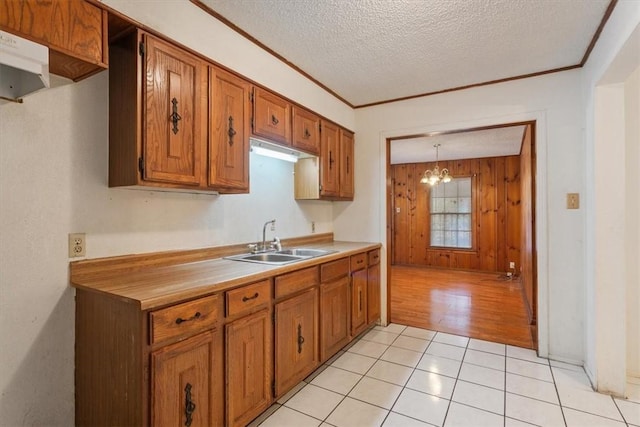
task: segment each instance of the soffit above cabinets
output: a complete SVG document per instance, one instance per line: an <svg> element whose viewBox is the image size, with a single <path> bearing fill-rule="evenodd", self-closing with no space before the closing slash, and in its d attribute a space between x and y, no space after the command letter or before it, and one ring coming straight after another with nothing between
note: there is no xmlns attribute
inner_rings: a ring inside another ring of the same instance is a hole
<svg viewBox="0 0 640 427"><path fill-rule="evenodd" d="M265 46L353 106L361 106L406 97L410 97L567 68L582 66L599 31L615 4L615 0L372 0L363 1L321 0L192 0Z"/></svg>

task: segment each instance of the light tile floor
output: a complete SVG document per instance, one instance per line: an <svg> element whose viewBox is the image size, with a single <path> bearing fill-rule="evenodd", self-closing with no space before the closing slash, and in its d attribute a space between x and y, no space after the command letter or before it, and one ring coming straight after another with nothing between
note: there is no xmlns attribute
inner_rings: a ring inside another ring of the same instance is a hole
<svg viewBox="0 0 640 427"><path fill-rule="evenodd" d="M589 426L640 426L640 386L629 384L629 399L619 399L594 392L582 367L540 358L532 350L394 324L384 327L375 327L327 362L254 421L251 426L274 427L335 426L339 427L484 426L516 427L533 425L578 427Z"/></svg>

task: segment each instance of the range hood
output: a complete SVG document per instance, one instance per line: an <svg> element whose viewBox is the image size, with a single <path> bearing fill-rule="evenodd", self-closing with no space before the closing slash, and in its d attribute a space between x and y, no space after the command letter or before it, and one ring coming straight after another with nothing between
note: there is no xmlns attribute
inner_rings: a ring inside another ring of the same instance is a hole
<svg viewBox="0 0 640 427"><path fill-rule="evenodd" d="M50 87L49 69L48 62L49 53L47 47L0 30L0 101L22 102L22 97L41 89Z"/></svg>

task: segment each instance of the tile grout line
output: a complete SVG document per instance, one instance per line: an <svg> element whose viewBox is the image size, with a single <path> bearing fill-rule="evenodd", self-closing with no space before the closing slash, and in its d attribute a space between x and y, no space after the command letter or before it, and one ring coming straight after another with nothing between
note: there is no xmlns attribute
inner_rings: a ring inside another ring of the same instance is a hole
<svg viewBox="0 0 640 427"><path fill-rule="evenodd" d="M405 414L402 414L398 412L394 412L393 409L403 391L407 389L406 385L415 371L418 370L416 363L416 367L411 368L412 372L404 383L401 391L396 398L388 411L388 412L383 421L382 426L392 412L399 415L430 425L434 425L424 421ZM430 339L424 341L428 341L427 347L425 349L422 353L421 359L425 355L428 348L433 341L433 337L434 339L437 332L430 338ZM407 367L406 365L401 365L394 362L387 361L383 359L382 361L395 364L400 366ZM412 337L411 338L421 339L423 338ZM399 334L400 337L403 334ZM421 361L418 361L418 365L419 363ZM379 381L384 381L383 379ZM408 390L413 390L412 388ZM377 359L380 360L382 359ZM371 378L373 377L368 377ZM398 384L393 384L396 385Z"/></svg>
<svg viewBox="0 0 640 427"><path fill-rule="evenodd" d="M453 402L453 398L458 381L461 370L464 363L464 359L466 355L468 348L469 345L471 341L471 338L467 337L467 343L465 347L464 346L464 351L458 372L457 376L456 376L454 384L449 401L445 415L443 419L442 424L444 426L446 422L452 402Z"/></svg>
<svg viewBox="0 0 640 427"><path fill-rule="evenodd" d="M507 355L508 349L507 345L505 345L504 352L504 384L503 407L503 427L506 427L507 411Z"/></svg>
<svg viewBox="0 0 640 427"><path fill-rule="evenodd" d="M553 381L554 387L556 391L556 395L557 395L560 408L563 419L565 426L567 426L566 415L565 417L564 409L562 403L562 402L558 389L554 374L550 364L549 362L549 370L550 370Z"/></svg>
<svg viewBox="0 0 640 427"><path fill-rule="evenodd" d="M624 422L627 426L630 426L630 423L628 422L627 421L619 406L616 401L616 399L611 396L612 399L614 403Z"/></svg>

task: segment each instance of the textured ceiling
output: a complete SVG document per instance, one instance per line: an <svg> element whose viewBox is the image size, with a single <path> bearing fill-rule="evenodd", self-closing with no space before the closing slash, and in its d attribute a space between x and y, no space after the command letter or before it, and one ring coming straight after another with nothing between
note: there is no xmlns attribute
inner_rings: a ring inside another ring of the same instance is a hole
<svg viewBox="0 0 640 427"><path fill-rule="evenodd" d="M435 144L441 144L438 151L440 161L516 155L520 154L525 125L512 126L463 132L394 140L391 144L390 157L390 164L431 162L436 160L436 153Z"/></svg>
<svg viewBox="0 0 640 427"><path fill-rule="evenodd" d="M611 0L200 0L208 7L293 64L352 105L357 106L477 84L579 65L596 33Z"/></svg>

